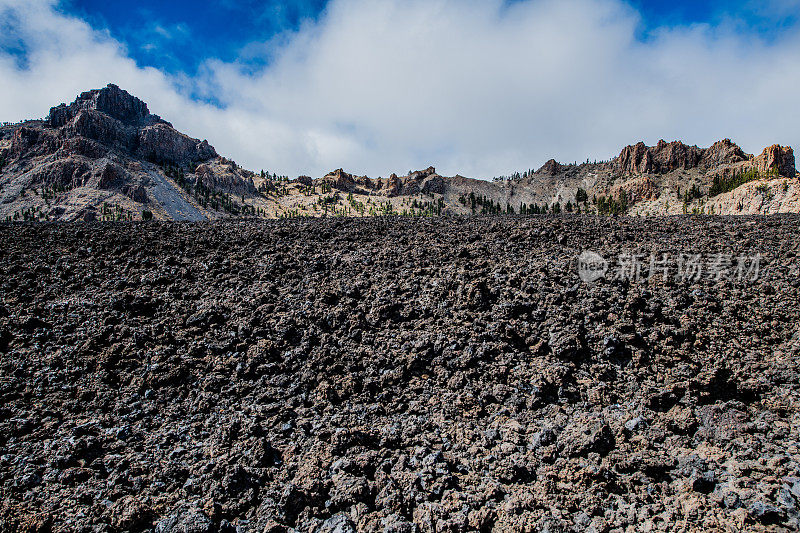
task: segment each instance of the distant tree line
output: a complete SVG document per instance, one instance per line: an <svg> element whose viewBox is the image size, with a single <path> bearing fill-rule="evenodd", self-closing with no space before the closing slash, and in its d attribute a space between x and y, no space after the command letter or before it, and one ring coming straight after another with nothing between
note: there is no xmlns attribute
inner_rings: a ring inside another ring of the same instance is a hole
<svg viewBox="0 0 800 533"><path fill-rule="evenodd" d="M559 200L551 204L545 203L541 205L537 204L520 203L518 211L507 202L504 206L499 202L481 195L477 195L473 192L461 195L458 201L463 205L469 207L473 214L512 214L529 215L571 213L588 212L588 194L586 190L578 188L574 201L570 200L563 206ZM602 207L608 214L621 212L616 200L606 200L603 196L600 201ZM594 198L594 203L598 204L598 199ZM624 208L627 209L627 197Z"/></svg>
<svg viewBox="0 0 800 533"><path fill-rule="evenodd" d="M733 172L730 177L715 175L708 196L713 197L723 193L730 192L742 185L749 182L761 179L761 175L757 169L753 168L745 171ZM771 169L766 175L767 178L778 177L779 173L777 169Z"/></svg>
<svg viewBox="0 0 800 533"><path fill-rule="evenodd" d="M602 195L598 197L593 197L593 203L596 205L598 214L611 215L622 215L628 212L629 202L627 192L623 190L620 190L616 199L612 196L607 197Z"/></svg>
<svg viewBox="0 0 800 533"><path fill-rule="evenodd" d="M482 195L476 195L473 190L467 195L462 195L459 197L459 201L462 205L470 207L472 214L476 214L480 207L480 214L492 214L513 213L513 208L507 203L504 210L503 206L500 203L493 200Z"/></svg>

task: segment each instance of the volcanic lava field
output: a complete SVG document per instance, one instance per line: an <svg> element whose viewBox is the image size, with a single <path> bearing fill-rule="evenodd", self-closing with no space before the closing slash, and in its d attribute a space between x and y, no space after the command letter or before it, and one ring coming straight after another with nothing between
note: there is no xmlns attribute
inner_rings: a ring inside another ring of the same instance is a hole
<svg viewBox="0 0 800 533"><path fill-rule="evenodd" d="M800 216L764 217L597 218L592 216L431 219L335 219L198 223L0 225L0 531L306 532L615 531L796 531L800 526ZM610 276L589 284L580 279L577 258L586 249L602 255L612 268L621 254L760 256L760 271L743 280L730 276Z"/></svg>

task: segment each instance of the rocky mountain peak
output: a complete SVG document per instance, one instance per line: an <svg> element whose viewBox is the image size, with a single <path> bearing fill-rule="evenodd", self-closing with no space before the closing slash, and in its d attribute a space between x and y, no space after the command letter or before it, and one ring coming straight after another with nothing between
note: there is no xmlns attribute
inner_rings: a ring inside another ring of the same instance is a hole
<svg viewBox="0 0 800 533"><path fill-rule="evenodd" d="M563 166L554 159L551 159L535 172L538 174L543 174L551 176L555 176L563 170Z"/></svg>
<svg viewBox="0 0 800 533"><path fill-rule="evenodd" d="M724 139L717 142L703 152L702 164L708 168L713 168L721 165L730 164L746 161L751 158L741 148L729 139Z"/></svg>
<svg viewBox="0 0 800 533"><path fill-rule="evenodd" d="M150 114L147 104L116 85L110 84L104 88L87 91L83 93L70 105L62 104L51 109L48 121L52 127L60 127L65 125L83 110L93 110L113 118L127 125L140 126L163 122L158 116Z"/></svg>
<svg viewBox="0 0 800 533"><path fill-rule="evenodd" d="M146 103L112 84L103 88L83 92L70 105L62 104L52 108L46 120L0 127L0 215L20 217L23 212L29 218L33 209L40 210L43 217L62 220L94 220L100 217L143 217L146 210L163 218L182 220L204 220L221 212L250 213L252 207L243 200L236 205L226 198L224 206L219 195L256 196L252 175L238 169L233 162L222 160L207 141L193 138L178 131L169 123L150 112ZM205 191L218 195L212 200ZM116 211L112 214L108 211L112 204ZM24 191L39 191L33 195Z"/></svg>
<svg viewBox="0 0 800 533"><path fill-rule="evenodd" d="M322 180L326 182L336 189L346 191L350 191L354 190L356 186L356 182L353 175L344 171L341 167L327 174Z"/></svg>
<svg viewBox="0 0 800 533"><path fill-rule="evenodd" d="M337 179L345 176L352 177L352 175L346 172L341 168L340 168L330 172L325 176L328 177L337 178Z"/></svg>
<svg viewBox="0 0 800 533"><path fill-rule="evenodd" d="M430 176L436 175L436 168L430 165L427 169L423 170L418 170L410 173L408 177L411 179L422 179L426 178Z"/></svg>
<svg viewBox="0 0 800 533"><path fill-rule="evenodd" d="M216 151L207 142L192 138L175 130L171 124L150 113L146 103L113 84L106 87L85 92L69 105L62 104L52 109L45 125L58 130L60 139L89 139L103 146L150 162L174 164L193 163L204 161L217 157ZM93 148L93 152L99 153L106 148Z"/></svg>

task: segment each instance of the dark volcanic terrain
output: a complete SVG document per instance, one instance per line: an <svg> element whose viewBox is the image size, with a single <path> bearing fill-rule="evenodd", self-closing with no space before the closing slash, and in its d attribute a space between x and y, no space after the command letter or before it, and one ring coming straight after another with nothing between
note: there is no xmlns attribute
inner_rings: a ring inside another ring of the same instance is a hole
<svg viewBox="0 0 800 533"><path fill-rule="evenodd" d="M184 224L170 223L0 225L0 531L155 531L161 533L320 531L454 532L459 531L796 531L800 526L800 257L800 216L618 219L588 216L449 219L331 219ZM620 253L763 255L758 280L698 279L601 280L591 285L579 280L576 259L582 250L594 250L613 262Z"/></svg>

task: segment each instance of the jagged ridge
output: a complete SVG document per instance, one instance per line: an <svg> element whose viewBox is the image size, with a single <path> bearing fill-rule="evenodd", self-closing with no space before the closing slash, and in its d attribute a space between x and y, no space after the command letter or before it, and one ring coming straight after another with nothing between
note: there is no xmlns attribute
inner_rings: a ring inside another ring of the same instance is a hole
<svg viewBox="0 0 800 533"><path fill-rule="evenodd" d="M537 171L494 182L455 176L440 176L433 166L402 176L393 173L387 178L358 177L340 168L319 179L303 176L294 181L278 180L262 172L261 178L219 155L207 141L195 139L175 130L170 123L150 112L146 103L114 85L82 93L73 103L52 108L47 119L0 128L0 219L36 209L37 218L67 220L96 218L99 211L110 204L138 217L152 209L158 218L199 220L230 215L284 216L342 214L367 213L364 203L371 203L370 212L392 213L431 214L430 206L435 202L435 213L536 212L575 207L578 190L586 191L589 198L620 198L623 205L641 213L674 213L677 205L699 210L710 197L715 181L736 182L736 177L746 173L760 184L768 178L796 178L795 159L791 147L769 146L758 156L749 155L728 138L705 148L661 140L653 147L640 142L623 148L619 155L608 162L566 165L551 159ZM746 195L732 203L734 195L722 196L716 206L725 212L800 211L800 191L792 184L763 202L754 201L756 184L741 188ZM320 196L331 189L348 193L348 199ZM600 206L584 202L581 211L603 212ZM25 196L26 190L34 190L39 197Z"/></svg>

